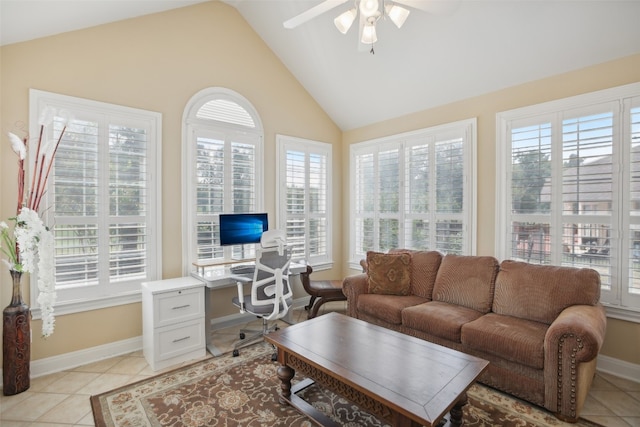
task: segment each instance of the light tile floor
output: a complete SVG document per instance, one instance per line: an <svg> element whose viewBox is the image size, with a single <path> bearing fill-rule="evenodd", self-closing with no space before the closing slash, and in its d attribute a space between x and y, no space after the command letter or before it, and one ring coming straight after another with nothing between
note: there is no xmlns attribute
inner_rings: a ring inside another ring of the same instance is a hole
<svg viewBox="0 0 640 427"><path fill-rule="evenodd" d="M33 379L28 390L16 396L0 396L0 427L37 427L94 426L89 397L144 378L158 374L150 369L141 351L133 353L89 364L73 369ZM640 383L623 379L603 373L597 373L582 413L584 418L606 426L617 427L640 426ZM222 350L229 351L237 336L239 326L214 332L214 343ZM325 304L321 313L328 311L345 311L345 302ZM306 312L301 309L294 312L294 320L299 321L306 318ZM250 323L259 327L260 320Z"/></svg>

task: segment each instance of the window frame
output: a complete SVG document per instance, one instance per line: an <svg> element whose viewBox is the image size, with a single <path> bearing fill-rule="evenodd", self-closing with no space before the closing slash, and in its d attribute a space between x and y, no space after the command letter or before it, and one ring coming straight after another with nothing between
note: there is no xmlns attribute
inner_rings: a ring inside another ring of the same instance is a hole
<svg viewBox="0 0 640 427"><path fill-rule="evenodd" d="M376 218L391 218L396 217L399 221L398 240L400 248L405 246L405 224L408 219L429 219L436 225L438 219L446 218L447 214L436 213L432 210L425 214L407 212L405 197L408 178L405 168L406 160L406 149L426 142L431 146L450 138L463 138L463 205L461 215L451 214L451 218L456 217L462 220L462 231L464 238L462 245L462 254L475 255L477 247L477 118L472 118L449 123L353 144L350 148L350 186L351 190L350 205L349 266L353 269L359 269L359 261L367 254L357 252L356 243L356 228L358 213L356 212L357 194L356 158L360 155L377 153L382 149L399 149L399 183L400 197L398 213L374 214ZM433 225L430 229L430 241L435 242L436 231ZM430 176L435 179L436 171L434 167ZM380 250L377 242L373 250ZM435 158L431 164L435 166Z"/></svg>
<svg viewBox="0 0 640 427"><path fill-rule="evenodd" d="M552 151L556 157L551 160L551 189L562 186L562 143L564 114L582 112L578 117L586 117L601 106L611 105L612 115L612 169L611 212L608 218L603 219L607 215L597 214L583 217L578 223L611 224L610 276L611 290L602 288L600 301L606 306L607 316L640 323L640 295L630 294L628 279L630 247L630 223L640 224L639 220L632 221L630 213L630 180L628 176L630 168L631 126L629 119L631 109L640 106L640 82L501 112L496 115L496 163L497 167L496 194L496 229L495 252L500 259L511 258L510 227L512 215L511 210L511 161L512 153L510 132L512 127L520 127L527 123L534 124L542 123L542 117L551 120L552 132ZM552 206L549 215L552 227L559 231L572 215L563 214L562 200L563 188L551 195ZM552 244L552 263L559 266L562 260L559 255L562 236L561 231Z"/></svg>
<svg viewBox="0 0 640 427"><path fill-rule="evenodd" d="M332 174L333 176L332 156L333 148L331 144L307 139L277 134L276 139L277 154L276 165L277 178L276 187L276 198L278 202L276 208L276 222L279 228L286 230L287 218L287 154L289 150L305 153L305 196L308 195L309 181L309 156L314 154L324 156L326 160L326 166L324 179L326 191L325 196L326 216L326 254L322 256L311 256L308 251L310 246L308 228L309 219L313 216L318 216L309 212L307 205L304 212L305 222L305 254L304 258L317 271L333 268L333 210L332 205L333 193Z"/></svg>
<svg viewBox="0 0 640 427"><path fill-rule="evenodd" d="M98 285L70 287L63 289L56 289L57 299L54 307L57 315L69 314L127 304L141 301L140 284L144 281L156 280L162 273L162 190L161 173L162 151L162 113L32 89L29 90L29 118L31 135L38 135L38 119L40 112L46 105L58 109L67 109L77 116L80 114L102 118L103 122L99 128L110 125L106 117L117 118L127 125L133 123L148 130L147 160L146 165L148 208L146 217L148 247L146 251L148 263L147 277L139 281L129 281L125 284L111 281L107 284L99 281ZM38 293L37 282L37 272L30 282L30 301L34 319L41 318L40 308L37 302ZM54 191L47 191L44 197L44 223L55 226L53 210L47 210L46 206L51 206L53 202L50 195ZM98 179L102 179L101 187L108 187L109 183L107 170L109 166L109 158L98 158L98 167L102 172ZM110 215L108 205L100 213L95 221L99 224L108 224ZM101 142L108 139L108 134L100 133ZM38 140L31 139L30 144L35 144ZM102 242L102 248L109 244ZM51 179L47 186L53 185ZM109 256L108 252L102 256Z"/></svg>
<svg viewBox="0 0 640 427"><path fill-rule="evenodd" d="M255 145L255 177L254 181L255 207L255 212L264 212L264 134L262 122L254 106L244 97L233 90L221 87L210 87L201 90L192 96L187 103L183 112L182 129L182 243L183 250L182 265L183 275L189 275L193 269L193 263L197 261L197 233L193 231L197 221L197 194L196 175L197 171L195 155L197 149L196 142L199 134L216 135L224 139L237 138L244 141L252 140ZM241 107L250 117L254 124L254 128L217 120L197 118L197 113L206 103L216 100L229 101ZM223 251L224 255L220 262L231 261L233 247L224 247ZM211 214L215 217L219 214ZM273 219L268 220L271 224Z"/></svg>

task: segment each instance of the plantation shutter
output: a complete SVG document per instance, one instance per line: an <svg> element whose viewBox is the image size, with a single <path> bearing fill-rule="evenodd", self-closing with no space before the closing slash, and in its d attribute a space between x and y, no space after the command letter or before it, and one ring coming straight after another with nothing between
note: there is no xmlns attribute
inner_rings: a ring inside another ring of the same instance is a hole
<svg viewBox="0 0 640 427"><path fill-rule="evenodd" d="M76 119L72 125L68 127L61 141L54 159L55 165L51 178L54 202L53 209L55 220L54 234L55 238L55 279L57 288L73 285L90 285L98 283L99 259L101 237L98 232L100 207L99 196L103 191L99 186L99 141L101 136L100 123L96 120ZM56 120L55 125L57 133L62 130Z"/></svg>
<svg viewBox="0 0 640 427"><path fill-rule="evenodd" d="M135 125L109 124L109 131L109 269L111 281L140 280L145 278L146 268L147 237L149 233L146 220L149 210L147 190L148 185L147 158L148 135L146 129L135 127Z"/></svg>
<svg viewBox="0 0 640 427"><path fill-rule="evenodd" d="M292 248L292 258L305 259L306 225L306 208L307 204L306 189L307 184L306 173L306 156L304 152L299 151L287 150L285 155L286 161L286 224L287 244Z"/></svg>
<svg viewBox="0 0 640 427"><path fill-rule="evenodd" d="M67 129L56 153L54 170L52 175L56 276L56 288L93 285L100 283L118 283L139 282L148 278L150 266L149 256L150 250L149 244L150 185L148 168L150 123L112 115L93 118L78 118ZM62 129L56 124L56 133Z"/></svg>
<svg viewBox="0 0 640 427"><path fill-rule="evenodd" d="M572 264L577 266L596 267L600 273L603 289L611 290L612 244L617 244L617 237L613 233L614 222L612 216L612 204L617 197L613 191L613 149L614 113L617 109L617 104L605 104L582 110L569 111L562 114L562 239L563 247L570 246L568 252L572 257Z"/></svg>
<svg viewBox="0 0 640 427"><path fill-rule="evenodd" d="M310 153L308 157L309 182L308 186L309 204L309 259L329 260L328 235L329 231L328 186L328 159L326 154Z"/></svg>
<svg viewBox="0 0 640 427"><path fill-rule="evenodd" d="M199 136L196 140L196 199L197 207L196 211L197 221L196 225L197 245L197 260L204 260L223 258L223 251L219 243L220 236L217 215L223 212L224 206L225 172L225 144L222 138Z"/></svg>
<svg viewBox="0 0 640 427"><path fill-rule="evenodd" d="M377 234L379 250L384 251L399 247L399 232L400 197L401 193L400 184L400 148L382 149L378 154L377 168L378 172L376 181L378 198L377 203L377 210L379 214L378 223L378 232Z"/></svg>
<svg viewBox="0 0 640 427"><path fill-rule="evenodd" d="M329 167L330 145L311 141L301 140L283 136L279 136L281 163L284 170L281 180L281 191L285 191L286 196L280 210L282 217L280 221L286 228L288 245L292 247L292 258L303 259L314 265L330 261L329 234Z"/></svg>
<svg viewBox="0 0 640 427"><path fill-rule="evenodd" d="M629 167L627 177L629 181L625 189L625 205L629 207L629 212L625 219L626 231L623 236L624 246L627 250L625 254L626 273L622 280L622 299L627 306L640 307L640 95L626 100L624 106L625 116L623 133L629 132L628 138L625 142L626 149L624 158L628 160Z"/></svg>
<svg viewBox="0 0 640 427"><path fill-rule="evenodd" d="M435 144L435 180L436 188L432 195L435 196L436 217L435 238L435 247L442 252L460 254L463 249L464 203L464 138L455 138L453 139L438 139Z"/></svg>
<svg viewBox="0 0 640 427"><path fill-rule="evenodd" d="M432 237L430 231L430 211L431 201L430 199L431 167L430 145L421 140L407 146L406 157L406 205L405 246L415 249L428 250L431 246Z"/></svg>
<svg viewBox="0 0 640 427"><path fill-rule="evenodd" d="M354 164L355 188L354 187L355 222L354 226L355 236L355 251L359 254L364 254L368 251L376 249L374 234L374 228L375 198L376 190L374 178L375 174L375 154L370 152L356 154Z"/></svg>
<svg viewBox="0 0 640 427"><path fill-rule="evenodd" d="M551 122L544 117L539 119L539 123L532 124L526 123L514 123L510 133L512 149L511 162L511 178L510 182L512 219L510 229L511 233L512 256L530 262L543 263L550 255L550 249L551 219L550 215L551 199L551 162L552 158L551 143Z"/></svg>

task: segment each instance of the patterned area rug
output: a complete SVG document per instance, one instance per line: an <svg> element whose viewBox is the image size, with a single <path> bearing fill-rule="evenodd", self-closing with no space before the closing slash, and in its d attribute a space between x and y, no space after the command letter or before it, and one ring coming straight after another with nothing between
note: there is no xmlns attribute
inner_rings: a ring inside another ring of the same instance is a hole
<svg viewBox="0 0 640 427"><path fill-rule="evenodd" d="M277 401L281 382L277 379L276 371L279 365L271 360L272 348L265 343L244 348L240 357L223 356L209 359L92 397L91 402L96 426L138 427L143 426L206 426L243 427L262 426L311 427L316 425L294 408L282 405ZM468 391L469 403L464 409L464 423L469 426L516 426L520 427L547 426L594 426L598 425L582 420L576 424L563 423L545 411L481 385L475 385ZM339 424L348 427L372 427L388 425L332 392L315 385L298 394Z"/></svg>

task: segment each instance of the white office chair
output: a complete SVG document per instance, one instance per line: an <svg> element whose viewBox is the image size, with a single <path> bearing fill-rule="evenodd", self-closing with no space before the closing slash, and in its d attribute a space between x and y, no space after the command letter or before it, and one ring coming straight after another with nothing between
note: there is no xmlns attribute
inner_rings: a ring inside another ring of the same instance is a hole
<svg viewBox="0 0 640 427"><path fill-rule="evenodd" d="M239 349L262 339L264 335L279 328L275 322L270 328L267 322L283 318L287 314L292 302L293 292L289 282L290 249L286 247L286 237L283 231L273 230L263 233L261 240L260 247L256 249L256 264L252 282L250 295L244 295L243 281L237 280L238 296L232 299L232 303L238 307L241 313L247 312L262 318L262 330L248 330L244 329L240 331L240 340L234 344L233 356L239 356ZM251 337L246 337L248 333L252 333Z"/></svg>

